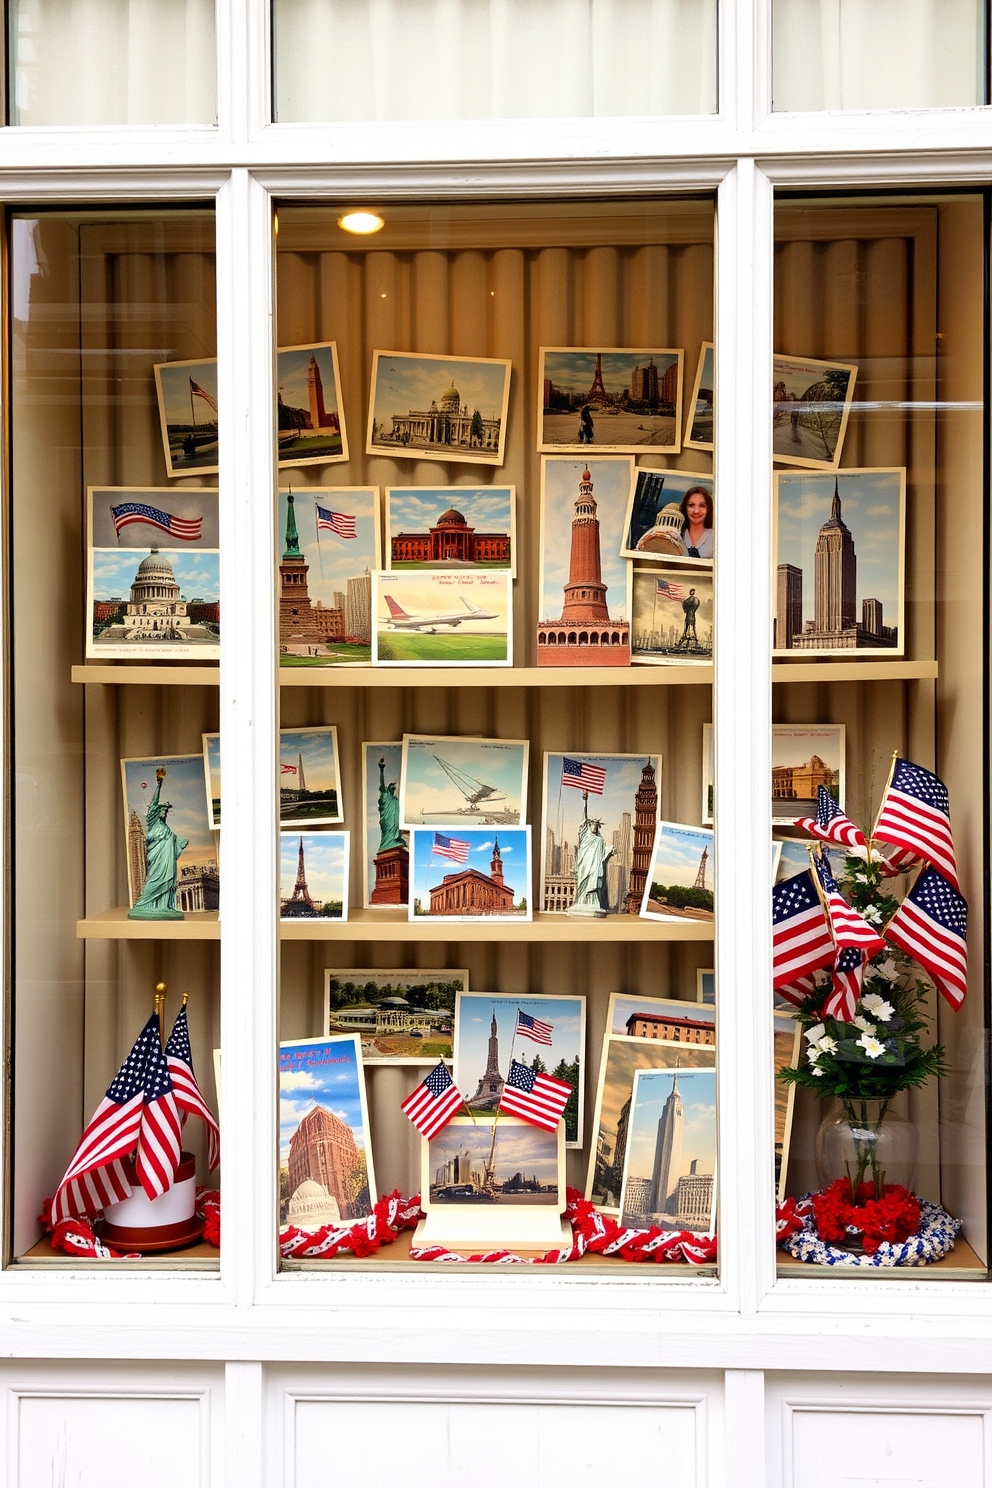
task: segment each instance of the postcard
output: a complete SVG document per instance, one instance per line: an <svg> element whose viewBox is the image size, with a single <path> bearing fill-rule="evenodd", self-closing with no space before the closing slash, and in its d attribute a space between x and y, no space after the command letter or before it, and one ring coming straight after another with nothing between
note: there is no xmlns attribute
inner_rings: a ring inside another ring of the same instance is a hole
<svg viewBox="0 0 992 1488"><path fill-rule="evenodd" d="M496 1123L479 1123L458 1115L430 1140L423 1142L421 1204L424 1209L454 1205L516 1206L539 1207L562 1211L565 1199L565 1164L561 1125L552 1133L519 1119L503 1115Z"/></svg>
<svg viewBox="0 0 992 1488"><path fill-rule="evenodd" d="M689 404L688 429L684 443L684 447L713 452L714 446L714 396L715 384L714 347L712 342L703 342L700 351L692 394Z"/></svg>
<svg viewBox="0 0 992 1488"><path fill-rule="evenodd" d="M394 458L423 459L426 455L440 461L462 462L500 466L504 461L511 361L507 360L375 350L373 360L366 453Z"/></svg>
<svg viewBox="0 0 992 1488"><path fill-rule="evenodd" d="M648 448L656 452L679 453L682 417L683 350L673 349L589 349L541 347L538 377L538 451L582 450L589 446L605 452L637 453Z"/></svg>
<svg viewBox="0 0 992 1488"><path fill-rule="evenodd" d="M644 917L665 920L712 922L714 917L713 878L713 831L708 829L663 821L658 826L640 913Z"/></svg>
<svg viewBox="0 0 992 1488"><path fill-rule="evenodd" d="M516 575L515 486L386 487L384 498L385 569L393 571L427 569L507 569Z"/></svg>
<svg viewBox="0 0 992 1488"><path fill-rule="evenodd" d="M280 729L280 826L317 826L340 823L344 819L340 801L337 731L335 726L322 726L314 728ZM204 767L208 811L213 829L221 828L220 733L202 734Z"/></svg>
<svg viewBox="0 0 992 1488"><path fill-rule="evenodd" d="M632 574L632 662L636 664L680 665L711 662L713 657L713 573L683 567L669 568L662 573L656 568L634 568Z"/></svg>
<svg viewBox="0 0 992 1488"><path fill-rule="evenodd" d="M623 994L611 994L607 1019L607 1037L619 1036L693 1045L715 1046L715 1006L702 1004L698 1001L645 997Z"/></svg>
<svg viewBox="0 0 992 1488"><path fill-rule="evenodd" d="M454 922L476 923L480 918L528 921L533 919L531 896L531 831L530 827L500 828L459 827L442 831L424 827L410 829L412 880L408 916L410 920L444 919Z"/></svg>
<svg viewBox="0 0 992 1488"><path fill-rule="evenodd" d="M409 666L512 666L512 580L508 571L381 573L374 576L373 600L374 606L373 665Z"/></svg>
<svg viewBox="0 0 992 1488"><path fill-rule="evenodd" d="M567 1147L581 1147L583 1132L583 1073L586 1005L585 996L506 996L464 991L457 995L455 1005L454 1063L453 1079L473 1113L497 1110L511 1060L517 1060L572 1085L573 1094L564 1110Z"/></svg>
<svg viewBox="0 0 992 1488"><path fill-rule="evenodd" d="M711 968L697 968L696 975L697 980L696 993L697 1002L709 1006L715 1005L716 998L715 977L715 970Z"/></svg>
<svg viewBox="0 0 992 1488"><path fill-rule="evenodd" d="M279 657L281 666L368 665L371 653L373 575L379 565L378 487L306 487L280 493L277 559L279 568Z"/></svg>
<svg viewBox="0 0 992 1488"><path fill-rule="evenodd" d="M809 848L825 851L828 859L831 874L836 880L844 875L847 853L843 848L806 837L801 839L789 838L779 841L780 853L775 882L780 882L808 870L810 866Z"/></svg>
<svg viewBox="0 0 992 1488"><path fill-rule="evenodd" d="M300 832L296 830L283 830L280 834L280 920L311 919L348 920L349 832Z"/></svg>
<svg viewBox="0 0 992 1488"><path fill-rule="evenodd" d="M622 556L712 569L714 546L714 482L712 476L679 470L638 469L629 500L624 525Z"/></svg>
<svg viewBox="0 0 992 1488"><path fill-rule="evenodd" d="M176 885L176 908L185 914L219 910L219 881L217 847L207 813L203 787L204 772L202 755L134 757L121 760L129 905L133 908L143 891L149 876L148 836L154 829L155 861L151 865L152 874L171 875L175 861ZM177 839L173 845L161 835L163 825ZM169 863L158 863L163 849Z"/></svg>
<svg viewBox="0 0 992 1488"><path fill-rule="evenodd" d="M819 786L825 786L843 810L845 803L845 786L846 729L844 725L794 725L778 724L772 726L772 825L793 825L796 817L815 817ZM711 724L705 724L703 730L703 789L702 822L711 826L713 819L713 730Z"/></svg>
<svg viewBox="0 0 992 1488"><path fill-rule="evenodd" d="M529 741L418 735L403 735L400 795L402 826L517 826L526 818Z"/></svg>
<svg viewBox="0 0 992 1488"><path fill-rule="evenodd" d="M802 1027L795 1020L791 1011L775 1011L774 1018L774 1090L775 1094L774 1131L776 1194L777 1203L781 1204L786 1196L789 1152L794 1115L796 1085L783 1083L778 1077L782 1068L797 1067L803 1053Z"/></svg>
<svg viewBox="0 0 992 1488"><path fill-rule="evenodd" d="M280 1225L315 1231L328 1224L350 1224L369 1215L377 1200L366 1095L359 1038L354 1033L337 1036L281 1042L279 1047L280 1157Z"/></svg>
<svg viewBox="0 0 992 1488"><path fill-rule="evenodd" d="M561 753L544 753L541 831L541 876L538 906L544 911L586 917L639 913L644 886L644 868L654 840L661 786L661 759L660 755Z"/></svg>
<svg viewBox="0 0 992 1488"><path fill-rule="evenodd" d="M466 970L350 969L325 969L325 1009L327 1033L358 1033L363 1062L399 1065L435 1065L439 1059L451 1061L456 997L468 988L468 974Z"/></svg>
<svg viewBox="0 0 992 1488"><path fill-rule="evenodd" d="M773 359L773 459L780 463L813 469L832 470L839 466L858 370L856 366L776 354Z"/></svg>
<svg viewBox="0 0 992 1488"><path fill-rule="evenodd" d="M648 1039L608 1036L603 1042L586 1188L586 1197L610 1214L619 1214L634 1077L640 1069L672 1069L715 1068L716 1055L713 1046L663 1042Z"/></svg>
<svg viewBox="0 0 992 1488"><path fill-rule="evenodd" d="M847 657L901 657L905 651L904 617L906 470L899 468L845 469L833 475L781 472L775 474L775 569L774 656L789 656L798 652Z"/></svg>
<svg viewBox="0 0 992 1488"><path fill-rule="evenodd" d="M363 907L368 908L405 908L408 902L409 880L409 834L399 827L399 789L402 749L401 742L366 742L362 744L363 767Z"/></svg>
<svg viewBox="0 0 992 1488"><path fill-rule="evenodd" d="M217 489L141 487L89 487L87 491L87 586L86 657L109 659L123 657L216 660L220 653L220 617Z"/></svg>
<svg viewBox="0 0 992 1488"><path fill-rule="evenodd" d="M348 461L349 454L340 387L340 378L336 343L332 341L277 349L278 408L278 463L281 468Z"/></svg>
<svg viewBox="0 0 992 1488"><path fill-rule="evenodd" d="M154 371L167 475L172 478L193 473L202 474L218 474L218 395L216 358L169 362L154 365Z"/></svg>
<svg viewBox="0 0 992 1488"><path fill-rule="evenodd" d="M540 598L537 631L537 666L628 666L630 661L630 564L619 556L634 467L633 459L615 456L580 459L556 456L542 458Z"/></svg>
<svg viewBox="0 0 992 1488"><path fill-rule="evenodd" d="M628 1127L620 1207L622 1224L634 1227L658 1226L664 1230L713 1234L716 1199L716 1071L707 1069L641 1070L635 1072Z"/></svg>

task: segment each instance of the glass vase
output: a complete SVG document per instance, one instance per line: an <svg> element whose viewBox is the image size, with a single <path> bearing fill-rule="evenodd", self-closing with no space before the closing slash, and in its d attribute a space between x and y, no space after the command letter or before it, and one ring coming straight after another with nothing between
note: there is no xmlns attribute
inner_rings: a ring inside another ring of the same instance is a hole
<svg viewBox="0 0 992 1488"><path fill-rule="evenodd" d="M884 1184L900 1184L912 1192L914 1188L919 1136L915 1125L894 1112L890 1100L874 1099L844 1100L839 1107L822 1119L816 1135L815 1160L819 1188L823 1190L838 1179L848 1179L853 1203L860 1184L871 1183L878 1198Z"/></svg>

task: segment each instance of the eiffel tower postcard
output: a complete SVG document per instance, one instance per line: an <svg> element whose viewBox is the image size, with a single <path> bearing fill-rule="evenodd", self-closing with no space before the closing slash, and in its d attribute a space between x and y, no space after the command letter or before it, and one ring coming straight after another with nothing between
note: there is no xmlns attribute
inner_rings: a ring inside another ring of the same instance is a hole
<svg viewBox="0 0 992 1488"><path fill-rule="evenodd" d="M684 352L680 349L541 347L538 383L538 452L586 451L590 445L603 453L680 453L681 443Z"/></svg>
<svg viewBox="0 0 992 1488"><path fill-rule="evenodd" d="M280 843L280 919L348 919L348 879L350 834L346 832L306 832L283 830Z"/></svg>
<svg viewBox="0 0 992 1488"><path fill-rule="evenodd" d="M714 921L713 832L704 828L663 821L659 823L640 912L643 917L664 920L688 920L710 922Z"/></svg>

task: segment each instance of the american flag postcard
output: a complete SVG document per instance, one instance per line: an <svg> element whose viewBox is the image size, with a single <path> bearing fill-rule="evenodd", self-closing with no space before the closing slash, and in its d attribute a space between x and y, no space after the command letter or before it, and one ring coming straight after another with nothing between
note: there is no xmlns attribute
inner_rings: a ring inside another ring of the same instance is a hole
<svg viewBox="0 0 992 1488"><path fill-rule="evenodd" d="M410 880L408 918L415 923L432 918L473 924L481 920L532 920L531 827L486 826L437 829L430 827L413 827L410 832Z"/></svg>
<svg viewBox="0 0 992 1488"><path fill-rule="evenodd" d="M661 797L662 761L658 754L593 754L568 751L544 754L540 875L537 910L579 919L638 913L645 883L645 857L653 844ZM582 861L592 866L577 874L576 858L582 843Z"/></svg>

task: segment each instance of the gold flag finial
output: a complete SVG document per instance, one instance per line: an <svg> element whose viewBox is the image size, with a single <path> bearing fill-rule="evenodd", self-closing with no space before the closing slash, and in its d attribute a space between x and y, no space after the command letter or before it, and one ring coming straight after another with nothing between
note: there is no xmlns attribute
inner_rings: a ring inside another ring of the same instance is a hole
<svg viewBox="0 0 992 1488"><path fill-rule="evenodd" d="M190 994L188 992L184 992L182 1000L182 1007L185 1008L188 1003Z"/></svg>
<svg viewBox="0 0 992 1488"><path fill-rule="evenodd" d="M167 986L164 982L160 982L155 985L154 1004L154 1012L161 1023L166 998Z"/></svg>

